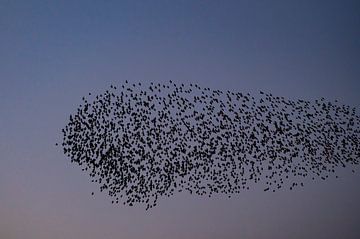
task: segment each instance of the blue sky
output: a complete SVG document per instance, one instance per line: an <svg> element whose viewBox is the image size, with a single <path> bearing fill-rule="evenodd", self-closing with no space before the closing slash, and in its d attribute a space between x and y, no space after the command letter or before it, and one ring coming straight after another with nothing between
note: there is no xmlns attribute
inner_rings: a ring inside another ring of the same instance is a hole
<svg viewBox="0 0 360 239"><path fill-rule="evenodd" d="M0 238L144 238L288 238L359 238L360 200L359 173L343 170L339 179L312 182L294 191L284 190L271 194L256 188L230 198L219 195L211 199L182 194L163 200L157 208L145 212L142 208L114 207L105 196L98 193L94 200L90 192L98 190L79 169L73 166L54 144L61 139L61 129L67 122L68 117L80 103L81 97L89 92L100 93L112 84L120 85L127 80L131 82L162 82L195 83L217 89L256 93L260 90L295 99L301 98L310 100L322 97L359 108L360 96L360 4L356 1L343 0L317 1L130 1L0 1Z"/></svg>

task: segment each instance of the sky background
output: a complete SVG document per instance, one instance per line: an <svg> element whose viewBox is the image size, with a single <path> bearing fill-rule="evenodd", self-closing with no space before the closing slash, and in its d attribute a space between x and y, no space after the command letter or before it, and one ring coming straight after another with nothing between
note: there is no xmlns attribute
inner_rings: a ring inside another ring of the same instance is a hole
<svg viewBox="0 0 360 239"><path fill-rule="evenodd" d="M290 191L286 189L275 192L265 192L259 186L228 199L225 195L218 195L210 199L181 192L170 198L160 199L157 207L147 212L142 206L131 207L111 204L111 199L100 193L96 184L91 183L88 176L69 161L55 143L61 141L61 129L67 124L69 115L76 111L82 97L89 93L100 93L113 84L119 86L127 80L134 83L149 81L159 83L171 80L177 83L194 83L214 89L256 93L260 90L289 98L313 100L322 97L355 107L360 113L360 4L358 0L248 1L212 1L208 0L170 1L35 1L0 0L0 239L41 239L122 238L126 239L191 238L201 239L234 238L256 239L261 238L318 238L360 238L360 171L341 170L339 180L333 177L326 181L317 180L306 183L305 187Z"/></svg>

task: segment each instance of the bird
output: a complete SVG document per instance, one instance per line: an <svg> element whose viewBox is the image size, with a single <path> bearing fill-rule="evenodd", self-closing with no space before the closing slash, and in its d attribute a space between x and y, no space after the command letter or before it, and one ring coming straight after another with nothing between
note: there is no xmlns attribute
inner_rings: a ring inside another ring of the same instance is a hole
<svg viewBox="0 0 360 239"><path fill-rule="evenodd" d="M360 117L354 108L321 98L314 101L288 99L260 91L260 96L252 96L249 92L222 91L201 86L197 83L185 84L176 84L172 81L165 83L136 84L125 81L126 87L117 88L114 84L103 93L81 98L82 102L61 130L63 141L54 145L62 147L64 155L84 171L88 172L92 182L99 184L100 191L108 194L113 205L120 203L130 206L143 203L147 211L158 205L158 199L162 197L173 197L176 193L185 192L203 197L210 197L214 194L224 194L230 196L249 190L257 184L266 185L263 192L287 189L293 190L298 186L304 186L304 182L307 178L327 180L330 175L336 175L336 168L359 165L360 152Z"/></svg>

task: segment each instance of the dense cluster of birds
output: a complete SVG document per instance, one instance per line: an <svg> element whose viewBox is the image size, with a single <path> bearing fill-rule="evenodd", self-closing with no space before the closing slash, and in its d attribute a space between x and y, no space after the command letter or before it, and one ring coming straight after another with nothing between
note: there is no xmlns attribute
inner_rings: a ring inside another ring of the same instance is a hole
<svg viewBox="0 0 360 239"><path fill-rule="evenodd" d="M83 171L88 171L93 181L99 183L101 191L106 191L114 203L120 202L131 206L137 203L144 203L147 209L155 206L160 196L172 196L175 192L187 191L194 194L210 196L215 193L224 193L229 195L246 190L255 183L261 181L265 191L275 191L285 186L291 189L299 185L303 186L304 179L309 177L325 179L339 167L358 164L360 156L360 117L356 114L355 109L337 102L331 103L322 98L312 102L304 100L292 100L261 92L255 97L247 94L203 88L195 84L176 84L170 81L166 84L150 83L146 86L127 82L118 89L114 86L102 94L94 96L83 97L83 103L71 117L64 129L62 147L65 154L75 163L81 166Z"/></svg>

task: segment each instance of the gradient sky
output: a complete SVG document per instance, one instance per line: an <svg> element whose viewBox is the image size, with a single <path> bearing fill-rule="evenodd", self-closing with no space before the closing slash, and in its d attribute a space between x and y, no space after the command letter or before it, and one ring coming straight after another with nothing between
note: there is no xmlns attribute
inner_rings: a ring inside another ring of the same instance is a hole
<svg viewBox="0 0 360 239"><path fill-rule="evenodd" d="M273 193L263 191L259 186L230 198L220 195L210 199L181 193L167 199L160 199L157 207L147 212L143 207L113 206L110 199L98 192L98 186L90 183L89 177L69 161L55 145L62 138L61 129L66 125L69 116L81 102L81 97L89 92L100 93L112 84L120 85L127 80L131 82L151 81L159 83L171 80L177 83L196 83L216 89L255 93L261 90L281 96L311 100L322 97L356 107L359 113L360 90L360 2L346 0L212 1L208 0L156 1L108 1L24 1L0 0L0 239L43 239L122 238L126 239L191 238L201 239L234 238L256 239L261 238L287 239L316 238L360 238L360 172L352 173L350 169L341 170L339 179L309 181L305 187L290 191L286 189ZM95 198L91 196L91 191L96 191Z"/></svg>

